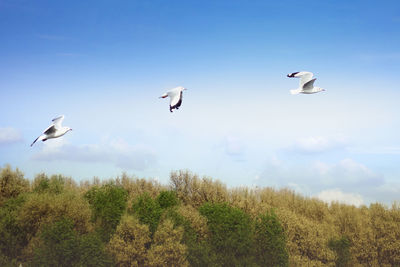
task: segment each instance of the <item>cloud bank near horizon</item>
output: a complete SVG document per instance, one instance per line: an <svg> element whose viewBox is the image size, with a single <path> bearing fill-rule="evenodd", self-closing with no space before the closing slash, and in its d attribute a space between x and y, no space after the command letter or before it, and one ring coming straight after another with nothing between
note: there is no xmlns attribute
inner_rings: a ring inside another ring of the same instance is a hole
<svg viewBox="0 0 400 267"><path fill-rule="evenodd" d="M75 145L67 142L62 139L57 139L52 142L44 143L40 151L32 155L32 159L38 161L68 161L75 162L98 163L112 164L121 169L126 170L133 170L142 171L156 166L158 162L158 158L155 152L151 149L145 146L140 145L134 146L130 145L122 139L113 140L99 144L89 144Z"/></svg>

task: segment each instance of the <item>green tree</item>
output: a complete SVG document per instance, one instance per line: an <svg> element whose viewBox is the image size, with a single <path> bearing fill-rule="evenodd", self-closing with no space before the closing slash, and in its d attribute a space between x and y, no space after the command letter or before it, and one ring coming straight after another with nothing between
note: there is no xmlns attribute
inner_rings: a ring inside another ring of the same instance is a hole
<svg viewBox="0 0 400 267"><path fill-rule="evenodd" d="M161 267L166 266L188 266L188 263L186 259L186 246L183 244L181 242L183 234L183 228L179 227L175 228L174 229L173 224L168 218L162 222L157 230L154 235L153 243L151 247L148 252L146 267L147 266Z"/></svg>
<svg viewBox="0 0 400 267"><path fill-rule="evenodd" d="M215 260L215 254L212 250L210 246L206 241L204 237L204 233L199 233L193 226L190 220L186 216L190 216L192 220L194 216L199 222L199 218L201 215L192 213L199 211L190 209L186 207L179 210L177 209L168 209L163 216L164 217L170 219L174 223L174 227L182 227L184 231L182 238L182 242L186 245L187 249L187 259L191 266L210 266ZM202 225L205 229L207 227L204 219L204 226ZM200 230L204 232L204 228ZM185 216L179 213L184 213Z"/></svg>
<svg viewBox="0 0 400 267"><path fill-rule="evenodd" d="M161 191L157 197L156 200L161 208L164 209L178 205L178 199L176 193L173 191Z"/></svg>
<svg viewBox="0 0 400 267"><path fill-rule="evenodd" d="M151 198L148 193L145 193L140 196L133 202L132 207L133 212L140 222L149 226L149 229L152 237L156 230L160 220L162 212L163 211L158 202Z"/></svg>
<svg viewBox="0 0 400 267"><path fill-rule="evenodd" d="M29 181L25 179L23 173L16 169L14 172L8 164L4 168L0 169L0 207L3 202L10 198L13 198L24 192L29 192Z"/></svg>
<svg viewBox="0 0 400 267"><path fill-rule="evenodd" d="M344 267L351 266L350 263L351 258L350 249L350 242L348 238L343 236L344 237L342 237L338 239L331 239L328 243L328 247L333 250L336 254L335 266L340 267Z"/></svg>
<svg viewBox="0 0 400 267"><path fill-rule="evenodd" d="M277 216L272 209L265 214L258 217L255 222L254 243L255 241L255 255L256 263L262 266L288 266L288 254L286 248L286 239L285 235L284 230Z"/></svg>
<svg viewBox="0 0 400 267"><path fill-rule="evenodd" d="M74 229L74 224L72 220L68 218L64 218L46 227L41 231L39 245L34 248L34 256L32 264L35 266L110 266L111 262L110 258L106 253L104 249L104 245L96 233L90 233L80 236Z"/></svg>
<svg viewBox="0 0 400 267"><path fill-rule="evenodd" d="M148 247L151 241L150 238L150 232L148 226L140 224L137 218L133 217L134 216L125 215L122 219L115 233L112 237L108 245L108 249L114 257L117 266L144 266L147 255L146 247Z"/></svg>
<svg viewBox="0 0 400 267"><path fill-rule="evenodd" d="M105 245L97 233L89 233L79 237L79 261L78 266L90 266L97 267L108 266L112 266L112 261L110 256L105 249Z"/></svg>
<svg viewBox="0 0 400 267"><path fill-rule="evenodd" d="M48 176L44 174L40 174L35 177L35 179L33 183L33 192L42 193L60 194L64 191L65 181L66 183L66 178L61 175L52 175L50 179Z"/></svg>
<svg viewBox="0 0 400 267"><path fill-rule="evenodd" d="M76 266L79 261L79 246L79 242L77 234L74 230L74 226L72 220L65 218L48 227L44 227L41 233L41 238L42 244L37 248L35 248L33 265L38 266Z"/></svg>
<svg viewBox="0 0 400 267"><path fill-rule="evenodd" d="M21 206L22 206L25 200L24 195L19 195L18 197L9 199L0 208L0 257L2 261L0 259L0 266L2 266L11 263L11 261L19 258L21 251L26 245L28 242L26 232L22 229L18 223L17 219L17 215Z"/></svg>
<svg viewBox="0 0 400 267"><path fill-rule="evenodd" d="M216 264L220 266L248 266L253 264L252 253L253 244L252 223L250 217L240 209L230 206L225 203L205 203L199 209L200 213L207 218L207 223L210 234L210 241L212 248L216 254Z"/></svg>
<svg viewBox="0 0 400 267"><path fill-rule="evenodd" d="M81 234L87 233L91 230L92 226L90 222L91 212L89 205L85 199L83 199L81 195L74 192L64 192L60 194L40 193L32 193L27 195L26 198L17 215L17 222L25 232L29 241L36 236L39 231L44 227L62 219L63 218L70 218L74 223L74 227L77 232Z"/></svg>
<svg viewBox="0 0 400 267"><path fill-rule="evenodd" d="M103 241L108 241L110 237L115 230L126 208L127 196L126 190L119 186L112 184L107 184L100 187L95 186L88 191L85 196L91 206L93 219L97 225L97 231L101 234Z"/></svg>

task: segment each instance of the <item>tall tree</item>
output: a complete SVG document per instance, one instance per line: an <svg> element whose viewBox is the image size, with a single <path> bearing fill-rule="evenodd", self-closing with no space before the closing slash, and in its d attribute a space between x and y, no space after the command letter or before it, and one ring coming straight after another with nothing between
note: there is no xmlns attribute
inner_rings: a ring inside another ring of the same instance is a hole
<svg viewBox="0 0 400 267"><path fill-rule="evenodd" d="M172 221L166 218L160 225L156 232L155 232L152 245L148 252L147 266L161 267L166 266L189 266L186 257L186 246L181 243L183 235L183 227L174 228Z"/></svg>
<svg viewBox="0 0 400 267"><path fill-rule="evenodd" d="M288 266L288 253L286 249L286 239L285 235L284 230L277 216L272 209L270 211L258 217L255 222L255 231L254 235L255 247L255 258L257 263L261 266Z"/></svg>
<svg viewBox="0 0 400 267"><path fill-rule="evenodd" d="M114 232L126 208L127 196L127 191L120 186L111 183L98 187L96 186L90 189L85 195L91 207L92 211L92 216L97 225L97 230L101 235L104 241L108 241L110 237Z"/></svg>
<svg viewBox="0 0 400 267"><path fill-rule="evenodd" d="M252 225L250 217L240 209L232 207L225 203L206 203L200 207L200 213L207 218L207 223L210 233L210 243L217 256L216 264L220 266L247 266L253 263L252 253L253 245L253 238Z"/></svg>
<svg viewBox="0 0 400 267"><path fill-rule="evenodd" d="M114 257L117 266L144 266L147 254L146 249L150 243L150 233L149 229L147 225L140 224L138 220L134 216L125 215L121 220L121 221L110 241L108 245L108 249Z"/></svg>

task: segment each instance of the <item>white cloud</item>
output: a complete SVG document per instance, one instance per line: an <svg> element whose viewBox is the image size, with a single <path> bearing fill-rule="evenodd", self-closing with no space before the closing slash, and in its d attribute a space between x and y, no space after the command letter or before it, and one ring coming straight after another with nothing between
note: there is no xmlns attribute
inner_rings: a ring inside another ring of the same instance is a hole
<svg viewBox="0 0 400 267"><path fill-rule="evenodd" d="M360 188L364 188L374 186L379 186L384 184L384 177L379 174L374 172L364 165L355 161L351 159L347 158L340 161L336 164L329 164L317 161L313 164L312 168L320 177L321 181L328 185L345 186L356 186Z"/></svg>
<svg viewBox="0 0 400 267"><path fill-rule="evenodd" d="M5 128L0 128L0 145L5 144L15 143L21 141L22 141L22 137L21 133L17 130L11 127L7 127Z"/></svg>
<svg viewBox="0 0 400 267"><path fill-rule="evenodd" d="M370 203L376 201L388 202L387 194L384 190L387 183L383 175L372 170L365 165L349 158L341 160L333 164L320 161L312 162L303 161L298 162L279 160L275 157L265 163L265 169L257 175L257 179L253 181L257 186L287 187L307 196L313 196L329 188L339 188L344 192L352 192L354 196L362 196L363 201ZM279 164L274 163L279 161Z"/></svg>
<svg viewBox="0 0 400 267"><path fill-rule="evenodd" d="M317 136L311 136L313 137L301 138L297 140L296 141L292 147L292 149L296 151L296 152L305 153L317 153L324 152L329 150L336 149L342 147L346 144L346 139L342 136L329 137Z"/></svg>
<svg viewBox="0 0 400 267"><path fill-rule="evenodd" d="M325 202L329 203L334 202L338 202L351 205L354 205L358 207L364 204L364 200L360 194L352 193L346 193L342 191L339 189L331 189L327 190L324 190L318 193L315 197Z"/></svg>
<svg viewBox="0 0 400 267"><path fill-rule="evenodd" d="M125 170L137 170L141 171L157 164L157 157L154 151L147 147L143 146L132 146L120 139L100 144L94 144L74 145L66 143L61 139L57 139L50 142L45 142L42 150L33 156L32 159L42 161L53 161L58 160L79 162L108 163L114 164L115 166Z"/></svg>

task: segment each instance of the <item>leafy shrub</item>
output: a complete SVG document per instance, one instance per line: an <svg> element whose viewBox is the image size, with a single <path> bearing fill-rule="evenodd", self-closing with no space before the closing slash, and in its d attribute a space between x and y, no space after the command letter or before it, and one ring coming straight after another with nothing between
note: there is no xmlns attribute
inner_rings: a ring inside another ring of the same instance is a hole
<svg viewBox="0 0 400 267"><path fill-rule="evenodd" d="M154 234L153 243L151 247L148 252L147 261L146 266L188 266L188 262L186 260L186 246L183 244L181 242L183 234L183 229L180 227L174 228L172 223L169 219L165 219L160 225L160 226Z"/></svg>
<svg viewBox="0 0 400 267"><path fill-rule="evenodd" d="M3 262L1 262L0 266L10 263L13 259L17 259L21 251L28 242L26 233L23 230L18 223L17 219L17 215L21 206L22 206L25 201L25 197L22 195L20 195L16 198L12 198L7 200L0 209L0 256Z"/></svg>
<svg viewBox="0 0 400 267"><path fill-rule="evenodd" d="M74 230L74 225L72 220L68 218L64 218L42 229L40 237L39 247L35 248L33 262L32 262L34 266L107 266L111 264L111 262L107 254L105 253L104 246L100 239L96 234L92 233L81 236Z"/></svg>
<svg viewBox="0 0 400 267"><path fill-rule="evenodd" d="M26 233L29 240L36 235L41 228L60 220L65 217L66 217L72 220L74 224L74 228L78 233L83 234L88 232L91 230L92 226L90 222L91 212L89 205L86 200L81 197L81 195L73 192L65 192L61 194L52 194L44 193L46 194L32 193L27 195L25 201L19 210L17 217L18 223Z"/></svg>
<svg viewBox="0 0 400 267"><path fill-rule="evenodd" d="M144 266L147 257L146 250L150 243L150 232L148 226L140 224L137 218L128 215L123 217L115 233L112 237L108 245L108 249L115 259L115 263L119 266Z"/></svg>
<svg viewBox="0 0 400 267"><path fill-rule="evenodd" d="M162 208L160 207L159 203L150 197L148 193L144 193L135 200L132 205L133 214L134 213L141 223L148 225L152 237L156 230L159 223L162 212Z"/></svg>
<svg viewBox="0 0 400 267"><path fill-rule="evenodd" d="M52 175L50 179L49 177L44 174L40 174L35 177L35 179L33 183L33 192L42 193L60 194L64 191L64 187L66 180L66 178L61 175Z"/></svg>
<svg viewBox="0 0 400 267"><path fill-rule="evenodd" d="M42 245L35 249L35 254L33 264L36 266L76 266L79 261L79 257L76 256L79 254L79 244L78 237L73 228L74 226L72 220L68 219L63 219L48 227L44 228L41 234Z"/></svg>
<svg viewBox="0 0 400 267"><path fill-rule="evenodd" d="M161 191L156 200L161 208L164 209L178 205L178 199L176 193L173 191Z"/></svg>
<svg viewBox="0 0 400 267"><path fill-rule="evenodd" d="M96 267L109 266L113 266L111 258L107 253L105 249L105 245L97 233L89 233L84 235L79 238L79 261L78 266L91 266Z"/></svg>
<svg viewBox="0 0 400 267"><path fill-rule="evenodd" d="M127 194L126 190L119 186L112 184L107 184L100 187L94 187L89 190L85 195L92 209L92 214L93 220L97 223L98 227L97 229L102 237L104 241L108 241L110 237L115 230L120 220L123 213L125 212L127 199Z"/></svg>
<svg viewBox="0 0 400 267"><path fill-rule="evenodd" d="M350 251L350 242L348 238L346 237L342 237L338 239L331 239L328 244L329 248L336 252L337 256L335 262L335 266L340 267L344 267L351 266L350 263L351 256Z"/></svg>
<svg viewBox="0 0 400 267"><path fill-rule="evenodd" d="M212 249L209 244L204 238L204 233L205 229L201 229L201 234L193 227L192 223L188 218L184 216L196 217L197 214L192 214L198 211L194 209L183 208L179 210L177 209L170 209L165 212L164 217L170 220L174 223L174 227L182 227L184 231L183 230L182 242L186 245L187 249L187 259L191 266L209 266L215 259L215 255L212 251ZM206 222L204 222L203 228L206 228ZM179 213L184 211L184 215ZM197 217L201 217L198 213Z"/></svg>
<svg viewBox="0 0 400 267"><path fill-rule="evenodd" d="M199 209L200 213L207 218L208 222L207 223L210 233L210 243L216 255L216 265L223 266L246 266L251 265L253 261L252 256L253 240L252 229L252 225L250 217L240 209L232 207L224 203L205 203Z"/></svg>
<svg viewBox="0 0 400 267"><path fill-rule="evenodd" d="M1 169L0 174L0 207L3 202L10 198L13 198L24 192L29 192L29 181L25 179L23 173L16 169L14 172L8 164L7 166Z"/></svg>
<svg viewBox="0 0 400 267"><path fill-rule="evenodd" d="M255 231L254 235L255 247L255 255L256 263L262 266L288 266L288 254L286 248L286 239L283 227L281 225L276 215L273 210L271 210L265 214L258 217L255 222Z"/></svg>

